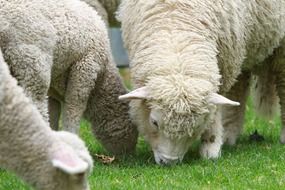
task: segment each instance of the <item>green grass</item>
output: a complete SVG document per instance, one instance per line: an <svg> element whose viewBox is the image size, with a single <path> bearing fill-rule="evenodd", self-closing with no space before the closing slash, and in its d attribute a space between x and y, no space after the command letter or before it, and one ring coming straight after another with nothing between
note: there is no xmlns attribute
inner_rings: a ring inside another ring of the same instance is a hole
<svg viewBox="0 0 285 190"><path fill-rule="evenodd" d="M223 147L222 157L216 161L199 159L198 149L197 145L192 147L182 164L169 167L161 167L155 164L151 150L141 138L137 147L137 153L135 157L117 159L114 163L107 165L102 164L94 157L95 162L93 174L89 178L92 190L103 189L123 189L161 189L165 190L170 189L203 189L207 190L218 189L272 189L285 189L285 145L279 144L280 119L278 118L271 122L267 122L255 116L250 101L247 107L246 123L244 131L235 147ZM88 123L83 121L81 125L81 137L85 140L92 155L99 154L107 154L93 136ZM28 190L30 189L14 176L4 171L0 171L0 190ZM265 138L265 142L253 143L248 141L248 137L256 128Z"/></svg>

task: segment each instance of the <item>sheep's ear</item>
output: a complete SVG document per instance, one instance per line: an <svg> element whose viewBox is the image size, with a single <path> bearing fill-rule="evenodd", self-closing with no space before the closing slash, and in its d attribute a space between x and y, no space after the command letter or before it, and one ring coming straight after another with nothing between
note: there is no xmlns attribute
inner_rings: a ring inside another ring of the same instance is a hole
<svg viewBox="0 0 285 190"><path fill-rule="evenodd" d="M208 98L207 102L208 100L208 104L209 103L216 105L225 105L238 106L241 104L238 102L236 102L229 99L223 96L216 93L212 93Z"/></svg>
<svg viewBox="0 0 285 190"><path fill-rule="evenodd" d="M73 175L78 174L84 173L89 170L87 169L89 168L88 163L81 159L75 152L75 151L70 148L66 147L65 148L61 148L57 150L56 151L53 155L52 161L52 165L56 168L62 171L67 174Z"/></svg>
<svg viewBox="0 0 285 190"><path fill-rule="evenodd" d="M128 93L124 95L119 96L120 101L121 100L128 99L147 99L148 97L148 91L147 87L143 87L139 88Z"/></svg>

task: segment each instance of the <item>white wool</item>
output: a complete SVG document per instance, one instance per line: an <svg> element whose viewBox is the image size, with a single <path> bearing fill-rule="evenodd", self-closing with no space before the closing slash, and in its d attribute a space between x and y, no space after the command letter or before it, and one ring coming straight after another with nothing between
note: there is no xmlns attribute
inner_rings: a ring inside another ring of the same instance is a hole
<svg viewBox="0 0 285 190"><path fill-rule="evenodd" d="M243 69L251 70L253 66L262 62L279 44L280 40L284 37L285 25L284 9L285 4L283 0L274 1L268 0L253 1L203 0L149 0L145 1L131 0L123 0L119 13L119 17L122 23L123 38L130 57L131 63L132 78L135 88L146 86L150 91L151 99L146 102L149 106L167 110L166 120L177 124L175 126L170 124L163 130L172 131L179 127L180 123L185 123L185 121L194 122L191 113L201 114L207 112L208 108L205 102L209 94L219 92L224 94L230 89Z"/></svg>
<svg viewBox="0 0 285 190"><path fill-rule="evenodd" d="M195 127L197 127L195 122L198 116L202 114L208 113L208 109L205 109L207 104L206 99L201 99L201 97L208 97L208 90L212 88L212 84L207 81L203 80L193 80L193 78L184 79L182 75L170 75L172 76L164 77L159 76L149 80L152 82L147 83L151 96L147 103L151 109L152 108L162 110L166 113L163 117L166 128L162 129L167 135L172 136L183 136L187 135L192 136ZM158 85L161 88L157 88Z"/></svg>
<svg viewBox="0 0 285 190"><path fill-rule="evenodd" d="M212 87L211 83L205 80L189 78L187 79L182 75L170 75L166 77L161 76L155 77L148 82L147 85L149 89L151 96L151 102L155 101L158 103L153 105L161 106L161 109L165 108L182 114L187 114L196 113L200 114L206 112L203 109L203 104L205 104L206 99L201 99L201 97L206 97L209 95L208 92Z"/></svg>
<svg viewBox="0 0 285 190"><path fill-rule="evenodd" d="M116 18L115 19L115 14L119 5L121 0L81 0L88 4L96 10L101 17L102 15L102 17L106 24L110 24L110 26L115 27L113 26L118 26L119 24Z"/></svg>
<svg viewBox="0 0 285 190"><path fill-rule="evenodd" d="M97 0L82 0L95 9L102 18L107 25L108 22L108 14L106 10L101 3Z"/></svg>
<svg viewBox="0 0 285 190"><path fill-rule="evenodd" d="M5 27L0 27L0 46L3 51L3 55L13 75L24 89L26 94L35 104L47 122L51 121L51 127L56 130L59 125L59 118L61 113L63 129L75 133L79 133L80 121L82 117L91 122L94 133L99 141L110 151L116 154L134 151L136 142L137 132L128 115L128 102L118 100L118 96L127 93L113 60L106 25L96 11L85 3L79 0L0 0L0 25ZM48 96L53 99L49 103L50 119L48 113Z"/></svg>

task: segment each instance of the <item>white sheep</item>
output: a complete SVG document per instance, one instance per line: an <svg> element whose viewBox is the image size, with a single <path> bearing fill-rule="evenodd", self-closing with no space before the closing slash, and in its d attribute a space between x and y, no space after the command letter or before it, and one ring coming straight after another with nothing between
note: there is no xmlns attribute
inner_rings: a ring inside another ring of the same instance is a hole
<svg viewBox="0 0 285 190"><path fill-rule="evenodd" d="M29 99L25 95L22 88L17 86L17 82L10 74L7 66L3 59L1 51L0 52L0 140L0 167L14 172L31 185L37 189L42 190L85 190L89 189L87 179L88 175L92 168L92 159L87 149L84 144L76 135L66 132L53 132L44 121L39 112Z"/></svg>
<svg viewBox="0 0 285 190"><path fill-rule="evenodd" d="M240 73L242 77L252 70L254 66L259 64L272 53L274 48L278 47L281 40L284 36L285 28L285 2L281 0L273 1L269 0L249 1L238 0L234 1L220 0L150 0L146 1L130 0L123 0L120 8L119 15L121 21L124 41L130 57L131 63L132 80L136 89L129 93L120 97L122 99L131 99L131 114L139 128L139 130L151 144L157 163L172 163L181 160L194 140L201 136L202 143L200 150L201 156L207 158L216 158L220 156L220 149L223 142L223 132L220 109L220 105L239 105L239 103L230 100L222 96L232 88ZM225 136L225 140L232 137L227 126ZM239 98L234 100L240 101L243 105L234 109L244 109L244 102ZM239 93L247 93L244 88Z"/></svg>
<svg viewBox="0 0 285 190"><path fill-rule="evenodd" d="M97 12L83 2L76 0L16 0L6 1L2 0L0 8L0 47L13 75L24 89L26 94L31 98L48 122L47 105L47 95L51 96L50 107L50 123L54 130L58 128L59 115L62 111L63 129L78 134L81 116L91 122L95 135L109 151L115 154L119 153L132 152L135 148L137 132L128 115L128 104L118 100L118 96L126 91L112 58L106 26Z"/></svg>

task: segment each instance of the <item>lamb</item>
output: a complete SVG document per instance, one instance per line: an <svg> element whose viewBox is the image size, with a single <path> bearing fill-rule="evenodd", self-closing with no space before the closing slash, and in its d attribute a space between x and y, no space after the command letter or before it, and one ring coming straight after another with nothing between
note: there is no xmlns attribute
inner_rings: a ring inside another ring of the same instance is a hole
<svg viewBox="0 0 285 190"><path fill-rule="evenodd" d="M87 179L87 175L91 172L93 163L87 149L84 144L76 135L66 132L56 132L52 131L42 117L39 112L29 99L25 95L22 88L17 86L17 82L10 74L7 66L0 50L0 140L0 167L14 172L34 187L41 190L85 190L89 189Z"/></svg>
<svg viewBox="0 0 285 190"><path fill-rule="evenodd" d="M126 91L112 58L106 26L96 11L83 2L76 0L64 0L60 1L54 0L0 0L0 46L3 51L4 58L7 62L13 75L24 89L26 94L35 103L47 122L49 121L47 95L52 98L49 105L50 113L50 124L53 129L58 129L59 116L62 111L63 129L78 134L81 116L91 122L95 136L100 140L107 150L114 154L129 153L134 152L137 136L137 132L128 115L128 103L119 101L117 97Z"/></svg>
<svg viewBox="0 0 285 190"><path fill-rule="evenodd" d="M154 153L155 161L159 164L171 164L181 160L195 139L201 139L200 155L204 158L218 158L221 153L221 144L231 138L231 127L226 126L224 136L222 116L228 117L220 109L244 110L245 106L244 96L247 92L243 88L248 84L249 74L268 57L284 38L285 26L284 14L285 2L281 0L274 1L266 0L253 1L201 0L151 0L147 1L129 0L123 0L119 12L119 16L122 23L123 38L131 60L132 79L135 89L131 92L120 97L120 99L130 99L130 112L141 133L150 144ZM238 97L229 95L232 88L237 88L242 95ZM235 81L245 79L241 86ZM229 113L234 117L234 112ZM237 122L232 125L239 125Z"/></svg>

